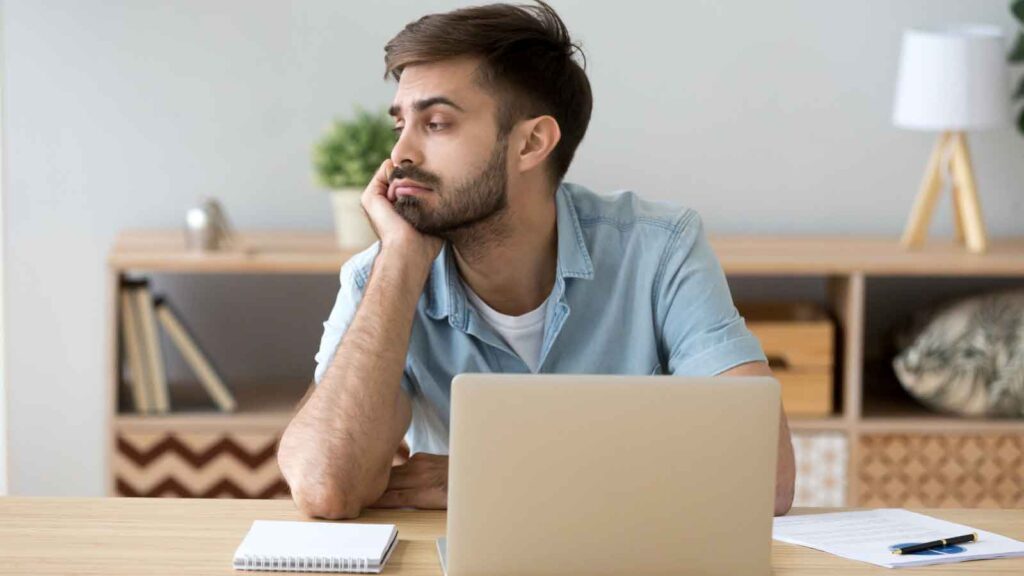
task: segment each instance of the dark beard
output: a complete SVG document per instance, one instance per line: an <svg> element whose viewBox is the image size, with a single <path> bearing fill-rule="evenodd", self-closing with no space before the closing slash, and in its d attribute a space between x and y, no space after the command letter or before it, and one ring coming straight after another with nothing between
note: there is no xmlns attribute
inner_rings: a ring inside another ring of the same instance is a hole
<svg viewBox="0 0 1024 576"><path fill-rule="evenodd" d="M422 233L451 240L461 231L469 229L502 213L507 207L507 200L506 139L498 138L487 164L477 176L448 190L438 187L433 188L439 196L436 208L429 211L419 197L409 196L400 197L394 204L395 210L417 230ZM426 184L438 183L440 178L423 173L414 167L404 168L400 166L392 173L392 178L408 177Z"/></svg>

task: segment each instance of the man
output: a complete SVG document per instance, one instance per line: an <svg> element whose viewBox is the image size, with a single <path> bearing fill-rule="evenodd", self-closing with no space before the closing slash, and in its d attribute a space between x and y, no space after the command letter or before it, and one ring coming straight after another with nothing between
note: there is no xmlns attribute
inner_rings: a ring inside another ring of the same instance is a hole
<svg viewBox="0 0 1024 576"><path fill-rule="evenodd" d="M298 507L308 515L332 519L357 517L364 507L447 507L447 442L451 377L462 372L507 372L717 375L770 375L763 352L736 311L719 264L709 247L696 212L643 201L630 192L604 198L562 180L589 123L592 101L589 79L572 57L577 48L555 11L542 2L537 6L489 5L427 16L406 26L385 48L386 71L399 83L392 108L398 141L362 195L362 204L381 241L344 264L339 295L324 330L314 378L316 383L282 436L278 462ZM795 471L788 427L784 413L780 427L775 514L784 514L791 506ZM392 467L404 436L412 456Z"/></svg>

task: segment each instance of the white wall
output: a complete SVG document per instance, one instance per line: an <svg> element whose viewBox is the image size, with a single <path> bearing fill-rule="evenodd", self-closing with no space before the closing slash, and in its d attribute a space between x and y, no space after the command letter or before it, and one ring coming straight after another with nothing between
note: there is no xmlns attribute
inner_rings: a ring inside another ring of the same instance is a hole
<svg viewBox="0 0 1024 576"><path fill-rule="evenodd" d="M4 249L4 215L3 154L3 142L2 118L0 118L0 496L7 494L7 448L8 438L6 418L6 391L7 387L5 355L6 351L5 337L6 329L4 312L5 298L4 263L6 259ZM2 70L4 61L2 34L3 30L3 6L0 4L0 70ZM0 76L0 110L3 106L3 78Z"/></svg>
<svg viewBox="0 0 1024 576"><path fill-rule="evenodd" d="M199 194L217 194L238 227L330 229L327 199L310 178L309 147L332 117L350 111L352 104L385 105L394 91L382 78L382 45L407 22L425 13L454 6L456 2L219 1L7 0L5 7L5 155L9 403L11 491L16 494L93 495L103 491L104 345L104 257L117 230L127 227L176 227ZM901 28L973 19L1012 28L1006 0L863 0L856 2L722 0L618 3L554 0L570 28L585 44L595 96L595 117L569 178L602 191L630 187L650 197L676 200L698 208L715 232L870 233L899 234L932 142L930 135L897 131L888 120ZM240 289L240 278L205 279L198 286L177 278L163 284L187 309L231 378L311 376L316 340L333 298L334 278L253 280L255 292ZM994 234L1021 233L1024 138L1008 129L972 137L985 214ZM937 230L949 233L948 210L943 206Z"/></svg>

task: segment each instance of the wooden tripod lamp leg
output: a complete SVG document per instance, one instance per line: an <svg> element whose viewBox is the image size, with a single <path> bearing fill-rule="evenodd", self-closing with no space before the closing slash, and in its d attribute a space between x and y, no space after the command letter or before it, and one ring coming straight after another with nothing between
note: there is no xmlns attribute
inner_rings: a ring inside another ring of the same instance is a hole
<svg viewBox="0 0 1024 576"><path fill-rule="evenodd" d="M963 213L960 207L962 201L961 198L963 194L954 181L952 188L952 207L954 219L954 239L956 244L961 245L965 243L965 235L963 221Z"/></svg>
<svg viewBox="0 0 1024 576"><path fill-rule="evenodd" d="M916 198L901 239L901 244L906 248L918 248L922 246L927 235L929 224L936 205L941 186L941 166L944 150L951 140L951 133L943 133L939 138L934 147L923 178L919 192Z"/></svg>
<svg viewBox="0 0 1024 576"><path fill-rule="evenodd" d="M952 162L954 185L960 193L954 197L958 203L968 250L974 253L983 253L987 251L988 243L986 230L981 211L980 202L977 192L968 148L965 135L961 132L957 132L952 136L953 156Z"/></svg>
<svg viewBox="0 0 1024 576"><path fill-rule="evenodd" d="M952 146L947 146L947 153L944 158L946 172L945 170L944 174L949 176L952 181L951 186L951 202L954 226L954 242L958 245L965 245L965 236L963 220L964 217L961 208L961 198L963 194L956 181L951 175L954 173L952 153Z"/></svg>

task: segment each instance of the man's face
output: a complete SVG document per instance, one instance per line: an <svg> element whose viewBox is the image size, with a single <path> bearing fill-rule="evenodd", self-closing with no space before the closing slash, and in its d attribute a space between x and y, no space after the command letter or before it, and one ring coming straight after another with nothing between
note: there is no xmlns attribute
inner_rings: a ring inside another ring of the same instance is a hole
<svg viewBox="0 0 1024 576"><path fill-rule="evenodd" d="M496 118L497 102L474 81L474 74L479 62L475 59L454 59L448 61L410 66L403 71L391 111L399 137L390 157L395 165L388 194L398 212L420 232L445 237L455 231L483 221L503 211L507 205L506 137L499 138Z"/></svg>

